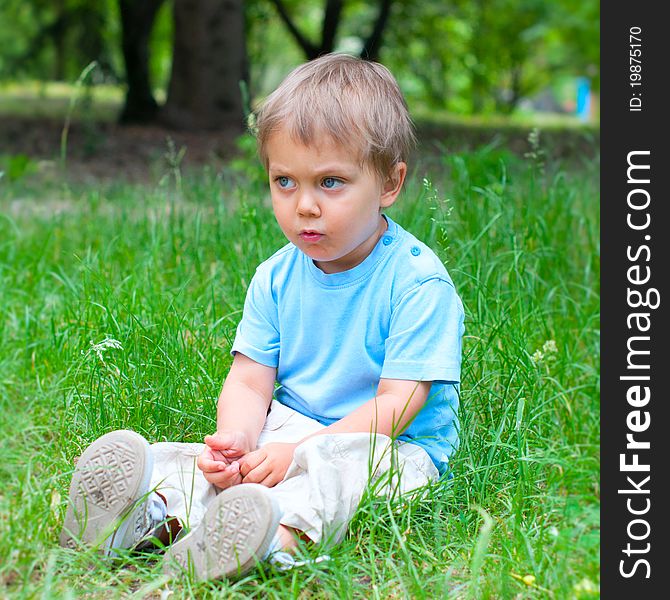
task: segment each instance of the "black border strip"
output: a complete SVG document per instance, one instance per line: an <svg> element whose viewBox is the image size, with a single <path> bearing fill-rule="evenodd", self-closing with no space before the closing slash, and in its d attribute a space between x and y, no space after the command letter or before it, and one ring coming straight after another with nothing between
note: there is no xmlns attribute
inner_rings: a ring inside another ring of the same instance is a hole
<svg viewBox="0 0 670 600"><path fill-rule="evenodd" d="M670 298L667 286L670 256L667 212L670 163L667 149L670 115L670 96L663 90L670 85L670 30L661 15L662 3L640 1L636 2L605 2L601 4L601 248L602 318L601 357L602 361L601 384L601 591L604 598L629 597L639 590L647 598L668 597L668 513L670 509L670 423L669 415L670 393L666 373L670 373L670 335L662 314ZM635 462L649 470L633 470Z"/></svg>

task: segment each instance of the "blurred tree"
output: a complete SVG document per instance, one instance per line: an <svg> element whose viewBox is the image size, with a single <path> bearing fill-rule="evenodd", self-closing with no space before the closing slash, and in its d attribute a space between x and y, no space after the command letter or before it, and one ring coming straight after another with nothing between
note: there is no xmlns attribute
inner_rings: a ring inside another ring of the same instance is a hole
<svg viewBox="0 0 670 600"><path fill-rule="evenodd" d="M560 76L598 73L599 49L598 23L599 3L595 0L560 0L550 3L540 0L451 0L447 3L440 0L407 0L394 6L395 17L389 28L382 56L383 60L397 72L409 99L429 109L443 109L463 113L512 112L523 97L528 97L549 86Z"/></svg>
<svg viewBox="0 0 670 600"><path fill-rule="evenodd" d="M147 0L0 0L0 80L24 78L76 80L84 67L95 59L101 67L92 73L91 83L128 81L127 96L122 116L125 121L142 121L161 115L155 94L167 88L169 99L163 117L174 126L216 126L229 118L241 122L239 81L247 81L245 38L248 45L252 91L261 96L274 88L284 75L300 61L327 51L342 51L382 60L396 75L413 109L452 111L458 113L512 111L520 99L562 84L567 100L574 77L589 76L593 90L599 90L599 4L597 0L417 0ZM213 93L208 105L205 96L208 89Z"/></svg>
<svg viewBox="0 0 670 600"><path fill-rule="evenodd" d="M600 4L594 0L557 0L558 10L553 13L553 18L550 24L551 48L557 60L566 70L570 70L576 74L588 76L591 80L592 86L595 91L600 91Z"/></svg>
<svg viewBox="0 0 670 600"><path fill-rule="evenodd" d="M100 76L115 78L117 74L107 36L111 0L92 3L81 0L34 0L28 2L17 0L3 0L0 4L0 54L0 71L5 77L38 74L43 78L62 81L76 78L84 67L94 60L98 63Z"/></svg>
<svg viewBox="0 0 670 600"><path fill-rule="evenodd" d="M125 101L120 117L120 122L131 123L143 123L151 121L157 116L159 108L152 92L149 70L149 47L150 37L156 16L164 0L119 0L119 8L122 27L122 51L125 65L127 86Z"/></svg>
<svg viewBox="0 0 670 600"><path fill-rule="evenodd" d="M550 63L541 48L548 28L548 19L551 8L545 0L479 0L473 1L459 0L460 10L471 26L470 51L474 59L471 84L473 112L478 113L488 111L511 113L522 97L539 89L550 81L557 65Z"/></svg>
<svg viewBox="0 0 670 600"><path fill-rule="evenodd" d="M161 121L173 127L196 129L215 129L219 128L236 129L242 132L244 127L244 109L240 82L248 82L248 70L245 37L243 0L174 0L174 38L172 70L166 103L161 112Z"/></svg>
<svg viewBox="0 0 670 600"><path fill-rule="evenodd" d="M316 44L310 41L306 35L300 30L290 15L287 5L283 0L269 0L274 4L281 19L292 36L304 53L305 57L309 60L316 58L321 55L332 52L335 48L337 32L341 22L345 0L327 0L323 9L320 42ZM371 31L365 39L360 53L361 57L370 60L377 60L382 42L382 35L389 19L391 10L392 0L379 0L377 16L375 20ZM300 8L305 3L297 3Z"/></svg>
<svg viewBox="0 0 670 600"><path fill-rule="evenodd" d="M453 5L438 1L419 2L415 0L409 0L398 4L394 20L390 25L382 58L397 74L404 90L409 96L417 99L429 109L445 109L449 98L456 97L463 92L463 81L464 61L470 38L469 26Z"/></svg>

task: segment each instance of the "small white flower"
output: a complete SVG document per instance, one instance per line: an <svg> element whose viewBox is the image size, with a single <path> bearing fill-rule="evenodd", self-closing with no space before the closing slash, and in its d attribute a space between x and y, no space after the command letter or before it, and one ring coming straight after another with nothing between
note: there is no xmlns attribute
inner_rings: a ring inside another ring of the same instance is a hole
<svg viewBox="0 0 670 600"><path fill-rule="evenodd" d="M545 354L553 353L557 353L558 349L555 340L551 339L546 341L543 345L542 349Z"/></svg>
<svg viewBox="0 0 670 600"><path fill-rule="evenodd" d="M538 364L542 362L550 362L558 358L555 356L558 352L558 349L555 340L552 339L545 341L541 349L537 349L531 356L532 363Z"/></svg>
<svg viewBox="0 0 670 600"><path fill-rule="evenodd" d="M583 578L583 579L573 586L573 590L576 594L578 598L584 595L594 595L600 593L599 585L587 578Z"/></svg>
<svg viewBox="0 0 670 600"><path fill-rule="evenodd" d="M104 353L109 349L117 349L123 350L121 342L115 339L111 338L106 338L97 344L90 340L90 345L91 347L88 353L90 354L91 352L95 353L100 361L104 363Z"/></svg>

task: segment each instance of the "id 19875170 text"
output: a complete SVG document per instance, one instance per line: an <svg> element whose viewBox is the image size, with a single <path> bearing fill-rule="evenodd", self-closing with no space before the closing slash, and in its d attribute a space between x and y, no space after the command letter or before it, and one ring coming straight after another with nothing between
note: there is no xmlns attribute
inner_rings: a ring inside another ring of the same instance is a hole
<svg viewBox="0 0 670 600"><path fill-rule="evenodd" d="M642 111L642 28L635 26L629 28L629 82L631 89L631 94L629 100L629 111L634 112L638 112Z"/></svg>

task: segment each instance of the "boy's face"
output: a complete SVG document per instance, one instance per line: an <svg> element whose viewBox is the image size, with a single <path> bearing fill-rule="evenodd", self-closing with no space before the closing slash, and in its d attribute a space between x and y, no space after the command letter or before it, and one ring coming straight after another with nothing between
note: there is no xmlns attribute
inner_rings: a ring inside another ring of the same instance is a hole
<svg viewBox="0 0 670 600"><path fill-rule="evenodd" d="M293 140L287 132L281 130L272 134L267 142L268 170L274 214L285 236L303 252L325 273L335 273L350 269L363 261L370 253L387 227L379 209L392 205L399 193L406 173L406 163L396 163L393 172L384 183L370 170L361 165L354 151L336 144L326 135L318 145L306 146Z"/></svg>

